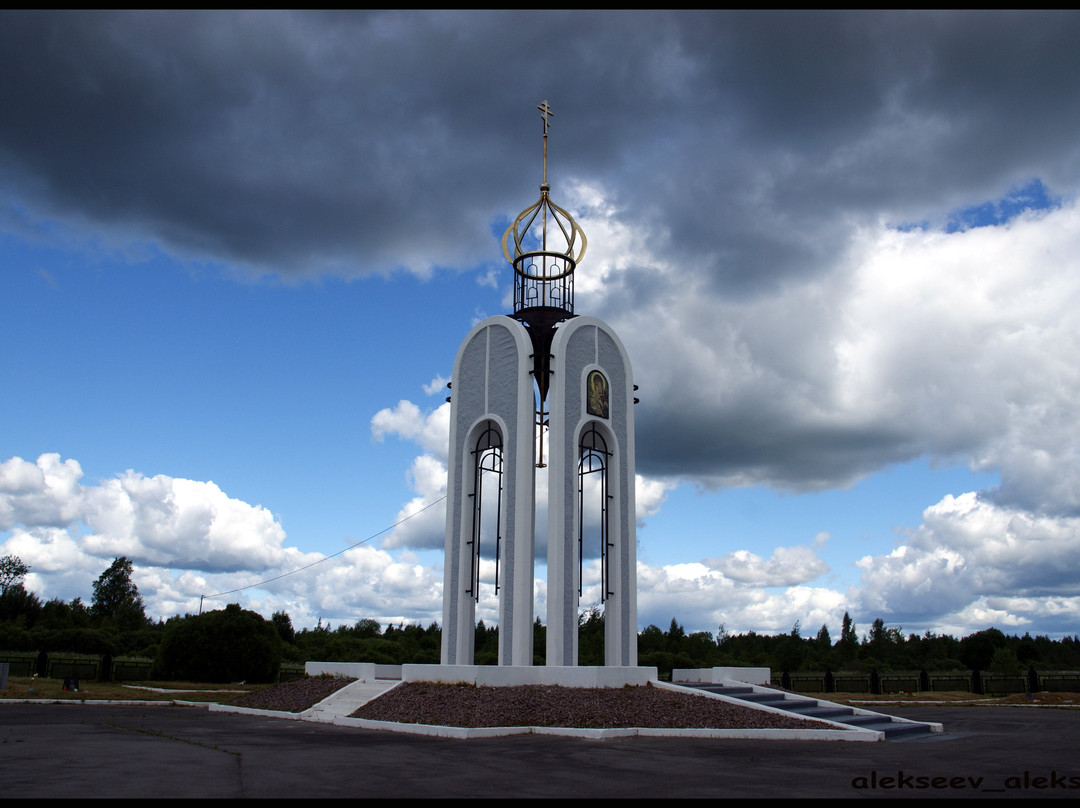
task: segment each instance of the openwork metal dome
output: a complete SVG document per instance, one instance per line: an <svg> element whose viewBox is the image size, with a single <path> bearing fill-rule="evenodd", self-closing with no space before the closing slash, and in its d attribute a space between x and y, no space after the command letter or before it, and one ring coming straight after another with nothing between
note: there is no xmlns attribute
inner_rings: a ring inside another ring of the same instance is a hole
<svg viewBox="0 0 1080 808"><path fill-rule="evenodd" d="M546 100L538 106L543 120L543 177L538 201L520 213L503 235L502 244L504 254L515 270L514 315L535 323L538 315L547 312L542 318L547 324L573 315L573 272L585 254L587 241L583 230L568 212L551 201L546 172L549 117L553 114Z"/></svg>
<svg viewBox="0 0 1080 808"><path fill-rule="evenodd" d="M541 195L539 200L520 214L504 234L502 241L503 251L508 261L518 270L519 259L526 256L549 256L570 261L570 271L581 261L587 247L587 240L583 230L568 212L551 201L549 194L550 186L545 181L540 187ZM541 271L533 274L546 278L551 276ZM511 237L514 248L511 252Z"/></svg>

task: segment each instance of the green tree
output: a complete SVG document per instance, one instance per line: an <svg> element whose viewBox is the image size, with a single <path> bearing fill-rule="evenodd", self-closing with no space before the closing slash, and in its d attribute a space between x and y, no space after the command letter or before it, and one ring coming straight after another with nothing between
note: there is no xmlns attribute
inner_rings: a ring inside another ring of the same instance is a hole
<svg viewBox="0 0 1080 808"><path fill-rule="evenodd" d="M238 604L229 604L225 609L168 621L155 663L155 676L197 682L276 682L281 659L281 642L274 624L255 612L243 610Z"/></svg>
<svg viewBox="0 0 1080 808"><path fill-rule="evenodd" d="M834 648L838 662L842 665L855 659L858 652L859 644L855 626L849 614L845 612L843 617L840 636Z"/></svg>
<svg viewBox="0 0 1080 808"><path fill-rule="evenodd" d="M668 630L665 634L665 650L671 653L678 653L682 648L684 639L686 635L684 627L677 622L676 618L673 617Z"/></svg>
<svg viewBox="0 0 1080 808"><path fill-rule="evenodd" d="M487 627L482 619L476 624L474 639L474 665L498 665L498 626ZM393 634L393 626L388 626L385 635L389 637Z"/></svg>
<svg viewBox="0 0 1080 808"><path fill-rule="evenodd" d="M378 621L371 618L361 618L354 627L355 635L362 639L372 639L380 636L381 632L381 625Z"/></svg>
<svg viewBox="0 0 1080 808"><path fill-rule="evenodd" d="M43 610L43 606L39 598L32 592L28 592L22 584L18 583L10 586L0 597L0 622L19 623L22 628L28 629L34 626L40 617Z"/></svg>
<svg viewBox="0 0 1080 808"><path fill-rule="evenodd" d="M846 647L854 647L858 645L858 640L855 625L847 612L845 612L842 622L841 634L839 642Z"/></svg>
<svg viewBox="0 0 1080 808"><path fill-rule="evenodd" d="M980 670L988 670L996 650L1006 646L1007 642L1005 635L999 630L995 628L990 628L967 636L960 641L960 659L969 669Z"/></svg>
<svg viewBox="0 0 1080 808"><path fill-rule="evenodd" d="M605 664L605 618L604 611L597 605L578 615L579 633L578 664L583 666L594 665L601 666Z"/></svg>
<svg viewBox="0 0 1080 808"><path fill-rule="evenodd" d="M142 598L137 587L132 580L133 565L125 556L115 558L110 567L93 583L92 611L96 616L111 619L123 630L130 630L141 627L147 623Z"/></svg>
<svg viewBox="0 0 1080 808"><path fill-rule="evenodd" d="M874 620L869 633L867 642L872 646L879 646L887 642L887 637L883 619L879 617Z"/></svg>
<svg viewBox="0 0 1080 808"><path fill-rule="evenodd" d="M546 627L541 621L538 615L535 619L533 629L533 665L544 665L546 657ZM437 629L437 624L433 624L428 631L431 632L433 627Z"/></svg>
<svg viewBox="0 0 1080 808"><path fill-rule="evenodd" d="M639 633L638 642L638 646L639 654L647 654L657 652L661 652L665 650L665 642L664 633L657 625L651 624Z"/></svg>
<svg viewBox="0 0 1080 808"><path fill-rule="evenodd" d="M686 637L684 644L685 652L694 663L688 667L699 668L713 667L719 655L713 636L710 632L702 631L692 633Z"/></svg>
<svg viewBox="0 0 1080 808"><path fill-rule="evenodd" d="M716 644L718 648L722 648L725 643L729 638L730 634L726 628L725 624L721 623L718 628L716 639Z"/></svg>
<svg viewBox="0 0 1080 808"><path fill-rule="evenodd" d="M785 672L794 672L799 670L807 653L807 648L806 644L797 633L798 625L789 635L780 637L773 654L774 666Z"/></svg>
<svg viewBox="0 0 1080 808"><path fill-rule="evenodd" d="M6 594L9 588L20 585L24 577L29 573L30 569L17 555L7 555L0 558L0 596Z"/></svg>
<svg viewBox="0 0 1080 808"><path fill-rule="evenodd" d="M271 621L274 625L280 637L284 642L291 643L295 637L295 631L288 613L283 610L272 614Z"/></svg>
<svg viewBox="0 0 1080 808"><path fill-rule="evenodd" d="M1022 671L1022 666L1016 654L1012 649L1004 647L997 647L993 653L989 666L989 670L994 673L1009 674L1016 675Z"/></svg>

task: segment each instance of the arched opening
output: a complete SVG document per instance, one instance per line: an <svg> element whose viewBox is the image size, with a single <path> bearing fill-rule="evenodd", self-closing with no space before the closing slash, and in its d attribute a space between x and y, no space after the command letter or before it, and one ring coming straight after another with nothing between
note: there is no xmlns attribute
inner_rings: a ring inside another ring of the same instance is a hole
<svg viewBox="0 0 1080 808"><path fill-rule="evenodd" d="M599 606L594 599L579 616L579 664L604 665L604 604L613 593L610 571L610 562L612 546L609 526L609 472L611 456L607 441L595 423L589 423L583 432L579 444L578 477L578 592L579 606L585 590L586 559L598 558L600 570L599 593Z"/></svg>
<svg viewBox="0 0 1080 808"><path fill-rule="evenodd" d="M471 453L473 474L472 489L469 496L472 501L472 530L467 544L470 554L470 576L466 593L479 603L482 577L482 561L492 562L494 566L494 589L496 597L499 592L499 566L502 547L503 447L502 435L494 421L487 421L479 433Z"/></svg>

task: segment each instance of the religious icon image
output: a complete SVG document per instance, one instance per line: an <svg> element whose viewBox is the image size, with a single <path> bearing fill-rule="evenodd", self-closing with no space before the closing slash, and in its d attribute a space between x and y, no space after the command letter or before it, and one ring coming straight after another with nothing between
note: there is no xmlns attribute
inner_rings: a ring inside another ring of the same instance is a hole
<svg viewBox="0 0 1080 808"><path fill-rule="evenodd" d="M609 418L609 393L608 382L605 376L598 370L593 370L588 374L587 385L588 392L587 399L587 413L605 419Z"/></svg>

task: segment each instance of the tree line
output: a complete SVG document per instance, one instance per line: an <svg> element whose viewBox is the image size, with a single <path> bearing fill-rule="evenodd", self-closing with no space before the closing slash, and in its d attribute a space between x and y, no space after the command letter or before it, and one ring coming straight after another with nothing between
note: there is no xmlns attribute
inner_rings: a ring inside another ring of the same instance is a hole
<svg viewBox="0 0 1080 808"><path fill-rule="evenodd" d="M780 672L833 671L867 672L975 670L1015 674L1032 667L1044 670L1080 670L1080 637L1016 636L991 628L959 638L929 632L904 634L900 626L889 627L878 617L862 637L848 614L844 614L839 637L834 641L826 624L811 636L804 636L798 622L787 634L729 633L722 624L716 632L687 632L674 617L666 631L652 624L638 634L638 663L669 673L673 668L738 667L766 667ZM285 644L285 658L294 660L349 661L438 664L442 631L437 623L387 625L383 630L377 621L365 617L354 625L324 626L294 632L288 614L281 612L272 617ZM579 618L579 665L604 665L604 620L602 610L587 610ZM497 664L498 626L487 626L481 619L476 627L474 654L476 664ZM538 618L534 624L534 664L544 664L546 628Z"/></svg>
<svg viewBox="0 0 1080 808"><path fill-rule="evenodd" d="M15 555L0 557L0 649L11 651L45 650L92 654L129 655L145 655L159 643L159 627L146 617L142 598L131 577L133 564L125 557L117 557L93 583L90 604L77 597L68 603L56 598L43 603L36 594L25 589L23 579L31 569Z"/></svg>
<svg viewBox="0 0 1080 808"><path fill-rule="evenodd" d="M94 583L90 603L54 599L44 603L22 583L30 568L14 556L0 557L0 650L144 657L155 661L154 678L200 681L271 681L282 662L329 661L359 661L391 664L440 662L441 629L438 623L385 625L369 617L333 628L320 622L314 627L296 631L287 612L275 612L269 620L236 604L199 615L177 616L155 622L146 617L142 599L131 577L132 563L124 557L116 558ZM674 668L730 666L768 667L774 671L926 671L975 670L1014 674L1032 667L1042 670L1080 670L1080 637L1014 636L992 627L958 639L929 632L904 634L901 627L889 627L878 617L862 636L847 613L835 642L827 625L805 637L798 621L787 634L729 633L722 624L716 632L686 632L674 617L666 630L650 624L638 634L638 663L669 673ZM601 609L583 611L579 621L579 665L603 665L604 619ZM497 664L498 627L479 622L475 629L475 663ZM544 664L546 628L538 618L534 625L534 664Z"/></svg>

